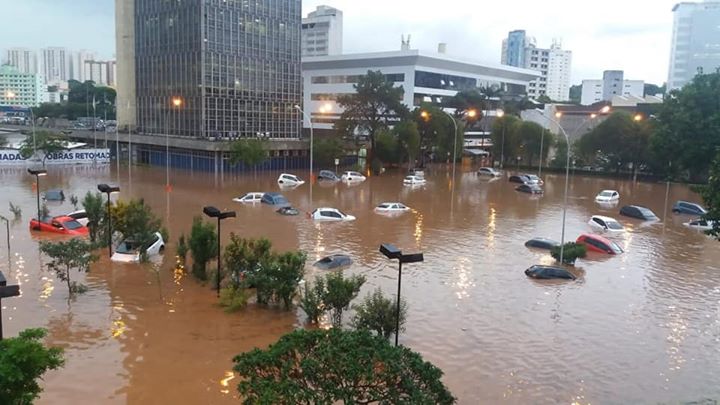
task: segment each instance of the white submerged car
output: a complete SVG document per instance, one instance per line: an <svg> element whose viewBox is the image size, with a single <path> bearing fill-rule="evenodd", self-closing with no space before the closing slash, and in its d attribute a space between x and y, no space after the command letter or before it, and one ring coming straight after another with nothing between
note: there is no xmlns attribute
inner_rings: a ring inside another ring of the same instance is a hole
<svg viewBox="0 0 720 405"><path fill-rule="evenodd" d="M335 208L318 208L310 214L311 218L316 221L325 221L342 222L353 221L357 218L351 215L348 215Z"/></svg>
<svg viewBox="0 0 720 405"><path fill-rule="evenodd" d="M362 182L366 180L366 177L360 173L355 171L347 171L342 174L341 179L344 182Z"/></svg>
<svg viewBox="0 0 720 405"><path fill-rule="evenodd" d="M489 176L494 177L498 177L503 176L501 172L491 167L482 167L477 171L478 175Z"/></svg>
<svg viewBox="0 0 720 405"><path fill-rule="evenodd" d="M403 181L404 186L405 185L422 185L426 184L426 180L422 177L416 176L411 176L413 175L409 176L406 176Z"/></svg>
<svg viewBox="0 0 720 405"><path fill-rule="evenodd" d="M250 192L241 197L235 198L232 200L235 202L246 204L257 204L261 203L261 201L264 195L264 193L260 192Z"/></svg>
<svg viewBox="0 0 720 405"><path fill-rule="evenodd" d="M82 225L87 226L89 222L86 211L84 210L78 210L65 215L74 219Z"/></svg>
<svg viewBox="0 0 720 405"><path fill-rule="evenodd" d="M701 231L709 231L713 230L714 226L714 221L710 220L705 220L700 218L683 224L685 226L691 229Z"/></svg>
<svg viewBox="0 0 720 405"><path fill-rule="evenodd" d="M296 176L291 174L287 174L283 173L278 178L277 182L280 186L291 187L300 186L306 182Z"/></svg>
<svg viewBox="0 0 720 405"><path fill-rule="evenodd" d="M614 203L619 201L620 195L618 191L614 190L602 190L595 198L596 203Z"/></svg>
<svg viewBox="0 0 720 405"><path fill-rule="evenodd" d="M410 208L401 203L397 202L383 202L373 209L378 213L402 213L410 211Z"/></svg>
<svg viewBox="0 0 720 405"><path fill-rule="evenodd" d="M620 233L625 231L625 229L619 222L614 219L610 217L596 215L592 216L588 224L592 227L600 231L608 232L613 233Z"/></svg>
<svg viewBox="0 0 720 405"><path fill-rule="evenodd" d="M136 263L140 261L140 245L129 237L121 242L116 248L110 260L117 262ZM157 231L153 236L153 237L146 251L149 258L162 254L164 252L165 244L161 234Z"/></svg>

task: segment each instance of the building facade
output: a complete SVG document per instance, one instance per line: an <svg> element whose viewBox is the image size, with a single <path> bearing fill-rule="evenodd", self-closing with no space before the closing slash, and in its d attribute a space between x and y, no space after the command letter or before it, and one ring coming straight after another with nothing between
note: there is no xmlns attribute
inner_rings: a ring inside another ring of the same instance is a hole
<svg viewBox="0 0 720 405"><path fill-rule="evenodd" d="M300 72L300 38L301 0L263 0L252 2L213 0L186 2L168 2L160 0L134 0L134 51L137 130L147 134L164 134L213 139L230 139L241 137L298 138L301 120L293 106L301 101Z"/></svg>
<svg viewBox="0 0 720 405"><path fill-rule="evenodd" d="M41 75L35 74L23 73L13 66L8 65L0 66L0 106L29 107L36 107L43 103L48 101L47 88Z"/></svg>
<svg viewBox="0 0 720 405"><path fill-rule="evenodd" d="M615 96L642 98L644 97L644 81L638 80L624 80L624 71L612 70L603 72L603 80L583 80L582 84L581 105L591 105L598 102L605 101L611 102Z"/></svg>
<svg viewBox="0 0 720 405"><path fill-rule="evenodd" d="M57 85L62 86L67 82L70 77L71 69L71 55L66 48L58 47L50 47L41 49L41 62L40 70L43 77L48 85Z"/></svg>
<svg viewBox="0 0 720 405"><path fill-rule="evenodd" d="M335 55L342 54L343 48L343 16L342 11L328 6L318 6L316 10L308 14L308 17L302 19L301 49L301 56L316 56Z"/></svg>
<svg viewBox="0 0 720 405"><path fill-rule="evenodd" d="M116 68L116 61L105 61L89 60L85 61L84 72L84 76L85 80L94 81L97 85L106 86L115 86Z"/></svg>
<svg viewBox="0 0 720 405"><path fill-rule="evenodd" d="M450 58L443 54L424 53L417 50L402 50L389 52L341 55L303 58L304 109L312 118L314 128L330 130L341 114L343 109L337 103L338 96L355 93L354 87L360 76L367 74L368 70L380 71L397 86L402 86L404 90L402 102L411 109L425 103L432 103L440 106L459 91L490 87L501 88L511 95L524 95L529 83L539 77L538 71L507 66L486 64L458 60ZM304 120L304 124L307 129L310 124Z"/></svg>
<svg viewBox="0 0 720 405"><path fill-rule="evenodd" d="M516 30L510 32L507 39L503 40L503 49L501 59L501 64L540 71L540 77L528 85L528 96L535 99L546 96L556 101L568 101L569 97L572 63L572 51L562 49L561 43L555 40L550 48L537 48L534 38L528 36L524 30Z"/></svg>
<svg viewBox="0 0 720 405"><path fill-rule="evenodd" d="M89 78L86 64L87 62L96 60L98 58L94 52L87 50L79 50L71 54L71 62L70 69L71 67L70 75L69 79L78 80L76 81L84 82L88 80L93 80Z"/></svg>
<svg viewBox="0 0 720 405"><path fill-rule="evenodd" d="M689 83L699 73L713 73L720 68L720 2L714 1L706 1L701 3L685 2L677 4L673 9L674 17L668 83L668 90L678 89Z"/></svg>
<svg viewBox="0 0 720 405"><path fill-rule="evenodd" d="M15 67L20 73L31 74L38 74L38 66L37 51L26 48L11 48L6 51L5 63Z"/></svg>
<svg viewBox="0 0 720 405"><path fill-rule="evenodd" d="M116 69L117 74L115 80L117 121L118 129L122 130L135 131L137 126L135 68L135 12L135 0L115 0L116 56L117 60Z"/></svg>

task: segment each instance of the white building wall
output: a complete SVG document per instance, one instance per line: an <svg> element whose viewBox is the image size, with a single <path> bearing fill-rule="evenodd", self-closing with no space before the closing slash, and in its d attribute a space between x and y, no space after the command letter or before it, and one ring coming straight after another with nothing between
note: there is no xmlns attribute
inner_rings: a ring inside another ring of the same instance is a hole
<svg viewBox="0 0 720 405"><path fill-rule="evenodd" d="M71 62L70 59L70 55L66 48L58 47L50 47L41 49L41 72L46 81L46 84L53 85L64 86L69 78Z"/></svg>
<svg viewBox="0 0 720 405"><path fill-rule="evenodd" d="M595 103L603 100L603 80L582 80L581 105L591 105Z"/></svg>
<svg viewBox="0 0 720 405"><path fill-rule="evenodd" d="M6 51L6 56L5 61L10 65L18 69L21 73L32 74L38 74L38 60L36 51L26 48L11 48Z"/></svg>
<svg viewBox="0 0 720 405"><path fill-rule="evenodd" d="M546 93L549 98L556 101L569 101L571 65L572 61L572 52L568 50L564 50L557 48L551 48L549 52L547 74L547 80Z"/></svg>
<svg viewBox="0 0 720 405"><path fill-rule="evenodd" d="M645 82L641 80L625 80L623 83L623 96L627 96L643 98L645 96L644 92Z"/></svg>
<svg viewBox="0 0 720 405"><path fill-rule="evenodd" d="M72 71L70 79L76 80L82 82L88 80L89 74L86 68L86 62L96 60L96 55L94 52L87 50L81 50L72 54Z"/></svg>
<svg viewBox="0 0 720 405"><path fill-rule="evenodd" d="M314 56L337 55L342 54L343 46L343 16L342 11L328 6L318 6L316 11L309 13L308 17L302 19L301 44L301 52L302 56Z"/></svg>
<svg viewBox="0 0 720 405"><path fill-rule="evenodd" d="M9 66L0 66L0 106L35 107L48 100L47 88L41 75L21 73L15 67Z"/></svg>

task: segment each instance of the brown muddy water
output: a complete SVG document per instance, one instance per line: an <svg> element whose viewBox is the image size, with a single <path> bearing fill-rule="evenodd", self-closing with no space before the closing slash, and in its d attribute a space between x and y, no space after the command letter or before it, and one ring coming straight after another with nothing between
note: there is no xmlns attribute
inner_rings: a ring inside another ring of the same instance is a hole
<svg viewBox="0 0 720 405"><path fill-rule="evenodd" d="M528 279L522 272L532 264L552 262L547 253L525 249L523 243L534 235L560 239L563 176L546 175L545 197L537 198L517 193L505 178L491 182L470 172L459 173L455 194L444 167L428 173L428 185L418 188L403 187L400 173L373 178L360 185L314 186L311 205L308 184L284 193L303 213L320 206L336 207L358 217L356 222L315 224L304 215L284 218L266 206L243 206L230 200L249 191L278 191L277 173L218 178L211 173L172 172L173 192L164 193L165 171L161 168L116 169L108 167L49 167L49 175L41 180L41 190L60 188L79 197L99 183L120 183L120 199L143 197L168 224L174 242L206 204L237 211L238 219L223 222L223 239L232 231L247 237L269 237L277 250L301 249L309 253L308 280L321 272L310 267L311 262L331 252L348 252L356 262L348 271L365 274L369 280L360 296L377 287L394 296L397 268L377 252L380 243L391 242L409 252L424 251L425 262L404 268L402 292L410 304L408 326L400 341L444 370L444 380L461 403L646 403L692 401L720 396L720 244L681 225L689 218L668 213L665 221L650 225L617 216L618 208L601 209L592 200L601 189L614 188L622 192L621 204L643 204L664 218L665 185L598 178L572 177L567 224L568 240L590 230L587 222L592 214L615 216L629 229L616 239L627 253L616 257L591 256L578 262L579 279L574 282L539 282ZM66 287L44 267L37 241L49 236L29 233L28 222L36 209L32 177L22 168L1 170L0 213L8 215L8 201L23 207L22 220L11 223L12 253L7 261L4 230L0 227L0 267L10 281L22 285L22 297L2 300L6 337L30 327L48 328L50 344L65 347L66 367L46 375L41 404L107 403L112 404L236 404L236 377L231 372L233 356L255 347L264 347L305 322L301 310L289 313L254 307L229 315L216 306L215 293L175 269L172 243L160 264L134 265L110 263L105 255L84 278L90 292L69 301ZM398 200L415 210L397 217L385 217L372 212L377 203ZM679 199L700 201L686 186L672 185L669 205ZM62 214L73 208L69 202L49 206L51 214Z"/></svg>

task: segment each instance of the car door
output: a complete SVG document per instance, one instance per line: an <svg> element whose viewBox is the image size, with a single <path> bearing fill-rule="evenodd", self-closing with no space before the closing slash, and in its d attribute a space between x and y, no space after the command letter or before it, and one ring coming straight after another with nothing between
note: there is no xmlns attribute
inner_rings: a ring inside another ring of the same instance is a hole
<svg viewBox="0 0 720 405"><path fill-rule="evenodd" d="M63 233L65 230L64 226L58 221L54 220L52 220L51 225L52 229L56 232Z"/></svg>
<svg viewBox="0 0 720 405"><path fill-rule="evenodd" d="M605 230L607 230L607 225L603 220L596 217L594 217L593 219L592 217L593 226L600 229Z"/></svg>

